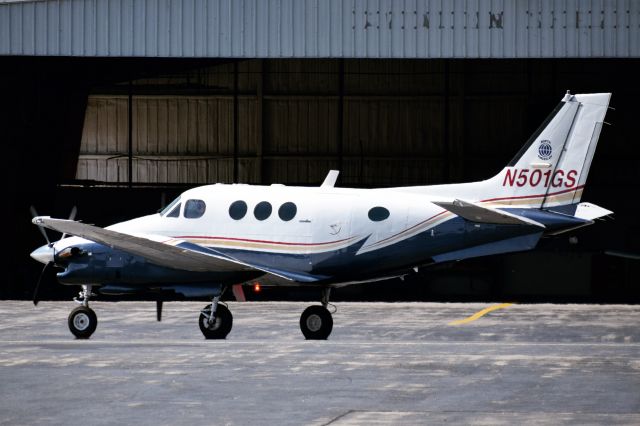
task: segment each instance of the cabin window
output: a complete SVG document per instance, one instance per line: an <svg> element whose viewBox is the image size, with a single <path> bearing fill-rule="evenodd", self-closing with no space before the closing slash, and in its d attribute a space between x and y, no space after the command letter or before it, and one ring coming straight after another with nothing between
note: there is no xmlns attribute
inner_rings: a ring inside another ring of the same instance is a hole
<svg viewBox="0 0 640 426"><path fill-rule="evenodd" d="M280 206L279 211L278 209L278 214L281 220L285 221L289 221L291 220L296 216L297 212L297 206L292 202L286 202Z"/></svg>
<svg viewBox="0 0 640 426"><path fill-rule="evenodd" d="M185 204L184 214L185 218L189 218L193 219L202 217L206 210L206 205L204 201L195 199L191 199L193 200L188 200Z"/></svg>
<svg viewBox="0 0 640 426"><path fill-rule="evenodd" d="M255 206L254 211L254 215L257 219L261 221L266 219L271 215L272 211L272 206L269 202L263 201L262 201Z"/></svg>
<svg viewBox="0 0 640 426"><path fill-rule="evenodd" d="M239 220L241 219L246 215L247 211L247 203L241 200L239 200L232 203L229 208L229 214L231 218L235 220Z"/></svg>
<svg viewBox="0 0 640 426"><path fill-rule="evenodd" d="M176 218L180 216L181 203L179 203L165 216L168 217Z"/></svg>
<svg viewBox="0 0 640 426"><path fill-rule="evenodd" d="M390 216L390 213L386 208L378 206L370 209L368 213L368 216L370 220L375 222L382 221L386 219Z"/></svg>

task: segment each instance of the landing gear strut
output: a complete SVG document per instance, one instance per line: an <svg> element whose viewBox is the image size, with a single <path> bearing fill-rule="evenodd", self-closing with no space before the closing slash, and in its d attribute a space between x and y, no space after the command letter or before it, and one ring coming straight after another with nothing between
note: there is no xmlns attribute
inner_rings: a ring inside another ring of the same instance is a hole
<svg viewBox="0 0 640 426"><path fill-rule="evenodd" d="M300 318L300 327L303 334L307 340L326 340L331 333L333 325L332 315L327 309L329 302L330 288L325 288L322 293L321 306L314 305L309 307L304 310Z"/></svg>
<svg viewBox="0 0 640 426"><path fill-rule="evenodd" d="M88 339L97 328L97 317L94 311L88 307L88 303L90 298L96 294L91 293L92 287L89 285L83 285L79 297L74 299L80 306L72 310L68 318L68 325L71 332L77 339Z"/></svg>
<svg viewBox="0 0 640 426"><path fill-rule="evenodd" d="M206 339L225 339L226 337L232 329L233 318L231 313L225 305L219 303L221 297L224 292L223 290L220 294L214 297L211 304L206 306L201 312L199 319L199 326L201 331Z"/></svg>

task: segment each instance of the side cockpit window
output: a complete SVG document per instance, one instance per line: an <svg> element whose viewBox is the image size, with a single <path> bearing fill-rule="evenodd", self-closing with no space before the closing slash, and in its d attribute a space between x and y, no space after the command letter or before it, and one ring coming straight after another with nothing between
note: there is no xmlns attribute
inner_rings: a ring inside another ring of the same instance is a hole
<svg viewBox="0 0 640 426"><path fill-rule="evenodd" d="M165 207L160 211L160 215L163 216L167 216L171 212L172 214L175 209L174 208L180 201L180 197L175 198L170 204ZM178 217L176 216L171 216L174 217Z"/></svg>
<svg viewBox="0 0 640 426"><path fill-rule="evenodd" d="M180 213L181 203L179 203L165 216L168 217L175 218L179 217Z"/></svg>
<svg viewBox="0 0 640 426"><path fill-rule="evenodd" d="M187 218L194 219L199 218L203 216L206 210L206 206L205 201L194 199L186 201L184 212L184 217Z"/></svg>

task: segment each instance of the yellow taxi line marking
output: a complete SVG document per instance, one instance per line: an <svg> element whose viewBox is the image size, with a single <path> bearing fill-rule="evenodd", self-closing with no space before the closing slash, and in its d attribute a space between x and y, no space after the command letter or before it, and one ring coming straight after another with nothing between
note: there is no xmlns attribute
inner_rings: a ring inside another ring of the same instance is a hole
<svg viewBox="0 0 640 426"><path fill-rule="evenodd" d="M454 321L449 323L449 325L459 325L468 323L476 320L480 318L490 312L508 307L515 303L504 303L502 304L494 305L484 309L466 318L459 320Z"/></svg>

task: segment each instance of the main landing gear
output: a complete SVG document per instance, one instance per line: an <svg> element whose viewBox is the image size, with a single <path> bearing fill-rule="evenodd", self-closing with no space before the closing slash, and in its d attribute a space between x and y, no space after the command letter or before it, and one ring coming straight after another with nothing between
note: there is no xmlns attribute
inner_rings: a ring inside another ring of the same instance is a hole
<svg viewBox="0 0 640 426"><path fill-rule="evenodd" d="M225 290L223 288L201 312L199 318L199 326L201 331L206 339L225 339L231 330L233 323L233 317L227 306L219 302ZM322 291L321 306L310 306L304 310L300 318L300 328L302 333L307 340L326 340L331 333L333 326L332 315L327 308L329 304L330 288L324 288ZM81 305L72 310L68 318L68 325L71 332L77 339L88 339L96 331L98 321L95 313L89 306L89 299L94 296L91 285L83 285L78 297L73 300ZM161 317L160 309L162 305L158 303L158 321Z"/></svg>
<svg viewBox="0 0 640 426"><path fill-rule="evenodd" d="M211 304L206 306L201 312L199 319L199 326L202 333L206 339L225 339L231 330L233 321L233 318L231 313L227 307L219 302L223 292L221 294L214 297Z"/></svg>
<svg viewBox="0 0 640 426"><path fill-rule="evenodd" d="M90 298L96 294L91 293L92 287L89 285L83 285L79 297L74 299L80 306L72 310L68 318L68 325L71 332L77 339L88 339L97 328L97 317L94 311L88 307L88 303Z"/></svg>
<svg viewBox="0 0 640 426"><path fill-rule="evenodd" d="M304 337L308 340L326 340L331 333L333 326L333 321L331 313L328 311L327 307L329 303L330 288L323 289L321 302L323 306L310 306L304 310L300 318L300 328Z"/></svg>

